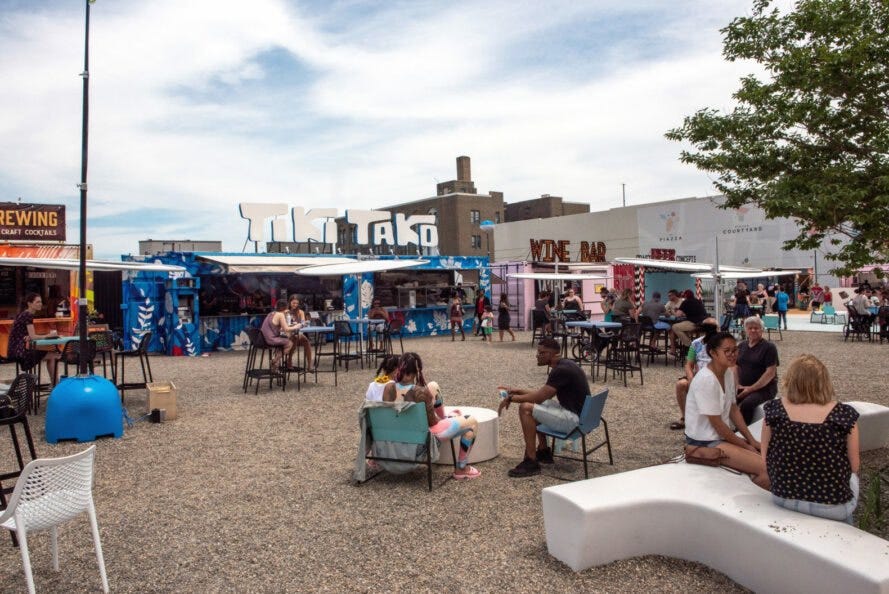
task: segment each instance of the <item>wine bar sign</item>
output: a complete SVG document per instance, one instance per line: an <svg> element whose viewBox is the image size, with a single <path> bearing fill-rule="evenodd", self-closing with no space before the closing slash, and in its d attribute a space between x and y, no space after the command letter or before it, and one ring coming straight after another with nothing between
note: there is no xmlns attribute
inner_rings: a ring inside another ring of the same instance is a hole
<svg viewBox="0 0 889 594"><path fill-rule="evenodd" d="M571 262L571 244L570 240L530 239L530 248L531 260L535 262ZM606 246L604 242L595 242L581 241L577 262L602 263L606 262Z"/></svg>
<svg viewBox="0 0 889 594"><path fill-rule="evenodd" d="M13 203L0 203L0 241L65 241L66 237L65 210L65 205Z"/></svg>

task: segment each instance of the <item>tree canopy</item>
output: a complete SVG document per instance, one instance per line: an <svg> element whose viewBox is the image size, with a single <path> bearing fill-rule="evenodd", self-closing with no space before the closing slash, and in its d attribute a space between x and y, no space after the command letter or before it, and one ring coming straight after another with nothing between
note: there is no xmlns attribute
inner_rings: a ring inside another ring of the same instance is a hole
<svg viewBox="0 0 889 594"><path fill-rule="evenodd" d="M784 243L784 249L815 249L825 246L825 257L836 262L835 273L850 274L863 265L889 262L889 47L889 0L798 0L791 11L780 11L772 0L754 0L751 16L735 18L724 30L724 56L728 61L749 60L759 63L764 72L742 77L732 111L723 113L707 107L684 119L682 126L669 131L666 138L689 143L695 150L682 150L680 160L715 174L714 184L726 197L725 208L737 208L748 203L761 207L769 218L788 217L799 221L799 236Z"/></svg>

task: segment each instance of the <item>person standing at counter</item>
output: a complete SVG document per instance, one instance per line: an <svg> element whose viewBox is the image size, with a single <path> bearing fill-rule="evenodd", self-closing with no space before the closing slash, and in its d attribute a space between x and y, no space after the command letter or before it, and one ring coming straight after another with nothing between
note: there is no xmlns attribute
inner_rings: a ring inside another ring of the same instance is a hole
<svg viewBox="0 0 889 594"><path fill-rule="evenodd" d="M480 336L485 339L482 329L482 319L486 308L491 308L491 303L487 295L483 290L479 290L475 302L475 327L474 332L475 336Z"/></svg>
<svg viewBox="0 0 889 594"><path fill-rule="evenodd" d="M42 360L46 359L45 363L47 368L49 378L55 385L55 373L57 369L56 361L59 353L52 351L45 351L29 348L28 341L48 337L52 335L37 335L34 328L34 316L43 309L42 297L38 293L30 292L25 295L24 308L15 318L10 333L8 351L10 360L18 362L22 372L28 372L40 364Z"/></svg>
<svg viewBox="0 0 889 594"><path fill-rule="evenodd" d="M462 301L459 295L455 295L449 308L450 325L451 327L452 341L455 341L455 328L459 328L462 337L461 341L465 341L465 334L463 328L463 313Z"/></svg>

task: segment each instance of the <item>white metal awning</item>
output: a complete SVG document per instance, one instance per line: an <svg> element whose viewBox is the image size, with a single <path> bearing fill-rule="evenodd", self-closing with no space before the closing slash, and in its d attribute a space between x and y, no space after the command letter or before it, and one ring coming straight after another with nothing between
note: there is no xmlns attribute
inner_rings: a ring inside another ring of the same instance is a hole
<svg viewBox="0 0 889 594"><path fill-rule="evenodd" d="M86 260L86 266L89 270L102 271L114 271L135 270L167 272L183 272L187 270L182 266L157 263L141 262L121 262L97 260ZM64 258L60 259L48 258L32 258L0 257L0 266L24 266L51 269L78 270L80 263L79 259Z"/></svg>
<svg viewBox="0 0 889 594"><path fill-rule="evenodd" d="M197 259L224 266L228 273L270 273L274 272L291 273L303 268L311 266L357 262L358 261L351 258L285 254L275 255L252 255L248 254L216 255L202 255L196 255Z"/></svg>
<svg viewBox="0 0 889 594"><path fill-rule="evenodd" d="M710 272L714 269L714 264L695 262L685 262L639 258L615 258L614 263L623 264L629 264L642 267L681 272ZM761 272L760 268L754 268L735 266L719 265L720 272Z"/></svg>
<svg viewBox="0 0 889 594"><path fill-rule="evenodd" d="M349 274L360 274L415 267L428 263L426 260L372 260L354 261L347 263L342 263L319 265L308 267L295 272L300 275L313 276L339 276Z"/></svg>
<svg viewBox="0 0 889 594"><path fill-rule="evenodd" d="M763 278L794 275L798 274L801 270L760 270L752 272L734 272L730 271L726 272L721 269L720 274L721 279L736 280L751 278ZM714 279L714 274L709 273L695 273L691 275L696 278L707 279Z"/></svg>
<svg viewBox="0 0 889 594"><path fill-rule="evenodd" d="M508 278L532 280L550 280L554 281L575 280L600 280L608 278L606 275L602 275L587 273L572 273L568 272L562 273L535 273L515 273L507 274Z"/></svg>
<svg viewBox="0 0 889 594"><path fill-rule="evenodd" d="M532 263L534 267L553 267L559 270L582 271L591 272L589 271L607 272L609 269L609 263L573 262L536 262L538 261Z"/></svg>

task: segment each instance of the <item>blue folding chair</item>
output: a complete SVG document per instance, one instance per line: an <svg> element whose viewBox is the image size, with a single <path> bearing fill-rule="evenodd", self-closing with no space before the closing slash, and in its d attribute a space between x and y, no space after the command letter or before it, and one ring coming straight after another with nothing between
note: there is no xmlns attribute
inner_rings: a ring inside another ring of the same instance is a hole
<svg viewBox="0 0 889 594"><path fill-rule="evenodd" d="M399 410L393 407L376 407L367 409L367 423L370 434L373 441L384 441L395 442L425 446L425 460L391 458L366 455L366 459L393 462L399 462L426 465L429 492L432 490L432 474L431 441L435 439L429 429L425 406L421 403ZM456 472L456 456L453 440L448 440L454 462L454 469ZM381 470L363 481L368 481L380 474Z"/></svg>
<svg viewBox="0 0 889 594"><path fill-rule="evenodd" d="M536 431L552 438L551 451L555 452L555 439L561 439L566 440L580 438L582 442L582 457L585 478L589 478L588 469L588 455L603 446L607 446L609 462L613 466L613 459L607 423L602 414L608 394L607 388L594 396L587 395L578 421L578 425L568 432L561 432L542 424L537 426ZM595 445L591 449L587 449L586 436L600 426L600 422L604 429L605 437L604 441ZM574 456L554 455L554 457L576 460Z"/></svg>
<svg viewBox="0 0 889 594"><path fill-rule="evenodd" d="M771 340L771 332L775 330L778 334L780 339L783 341L783 335L780 326L780 320L778 315L766 315L762 318L764 326L768 333L768 339Z"/></svg>

